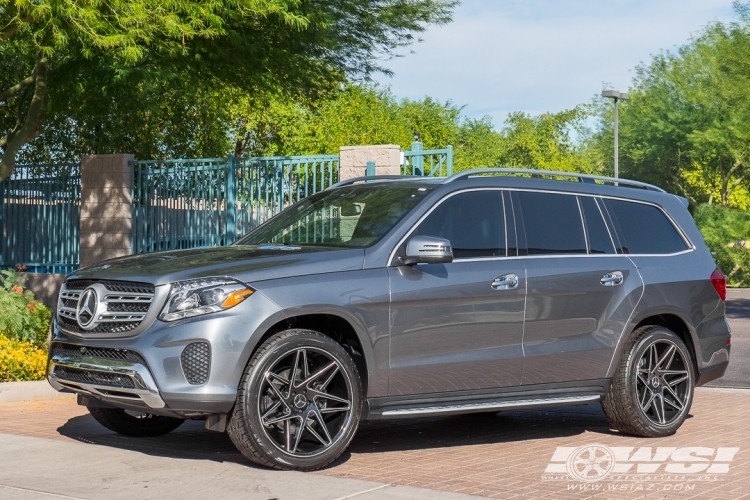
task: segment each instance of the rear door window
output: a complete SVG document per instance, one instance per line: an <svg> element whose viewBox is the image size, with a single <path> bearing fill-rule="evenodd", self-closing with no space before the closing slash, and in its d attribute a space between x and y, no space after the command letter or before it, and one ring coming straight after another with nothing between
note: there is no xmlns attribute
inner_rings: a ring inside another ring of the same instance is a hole
<svg viewBox="0 0 750 500"><path fill-rule="evenodd" d="M661 255L675 253L686 250L688 246L672 223L660 209L652 205L618 200L604 199L604 203L615 227L624 253L635 254L652 254Z"/></svg>
<svg viewBox="0 0 750 500"><path fill-rule="evenodd" d="M506 256L506 234L502 192L494 190L461 192L444 201L420 224L415 233L415 235L441 237L450 241L455 258L487 257Z"/></svg>
<svg viewBox="0 0 750 500"><path fill-rule="evenodd" d="M576 196L563 194L532 192L522 192L513 193L518 199L525 230L527 255L576 254L586 254L587 250L581 214Z"/></svg>
<svg viewBox="0 0 750 500"><path fill-rule="evenodd" d="M615 248L600 210L595 199L587 196L581 196L579 199L584 217L585 224L589 247L590 254L615 254Z"/></svg>

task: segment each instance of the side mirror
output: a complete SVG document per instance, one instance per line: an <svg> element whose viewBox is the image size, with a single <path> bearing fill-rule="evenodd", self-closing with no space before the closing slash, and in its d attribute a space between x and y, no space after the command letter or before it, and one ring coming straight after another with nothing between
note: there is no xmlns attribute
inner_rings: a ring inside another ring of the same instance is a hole
<svg viewBox="0 0 750 500"><path fill-rule="evenodd" d="M403 265L412 265L420 263L449 263L453 261L453 256L450 241L446 239L427 236L415 236L408 241L406 248L406 256L400 259Z"/></svg>

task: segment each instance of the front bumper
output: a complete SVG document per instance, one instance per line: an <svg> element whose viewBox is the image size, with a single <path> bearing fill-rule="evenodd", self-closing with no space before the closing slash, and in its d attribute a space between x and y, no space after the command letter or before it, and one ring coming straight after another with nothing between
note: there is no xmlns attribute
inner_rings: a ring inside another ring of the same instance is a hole
<svg viewBox="0 0 750 500"><path fill-rule="evenodd" d="M59 391L69 391L103 400L114 402L121 402L129 405L141 403L152 409L160 409L167 406L159 393L156 383L147 367L142 364L125 361L110 360L98 358L91 359L63 354L57 354L50 357L48 369L48 379L53 388Z"/></svg>
<svg viewBox="0 0 750 500"><path fill-rule="evenodd" d="M247 363L259 339L274 323L284 318L278 307L257 291L253 296L231 309L219 313L167 323L155 319L137 336L113 338L89 338L85 335L73 335L60 330L55 323L48 365L47 378L52 387L59 391L76 393L86 398L125 409L144 409L151 413L190 418L199 418L211 415L228 413L234 404L240 379ZM210 347L210 369L206 383L192 383L186 374L182 356L187 346L194 343L208 343ZM111 352L128 354L117 356Z"/></svg>

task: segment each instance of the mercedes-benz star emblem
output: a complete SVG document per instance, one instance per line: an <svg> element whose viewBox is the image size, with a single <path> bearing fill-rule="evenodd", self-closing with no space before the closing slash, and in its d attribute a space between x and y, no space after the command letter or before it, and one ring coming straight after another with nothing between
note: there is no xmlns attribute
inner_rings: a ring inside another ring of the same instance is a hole
<svg viewBox="0 0 750 500"><path fill-rule="evenodd" d="M84 291L79 300L76 311L76 317L77 321L81 327L86 328L91 324L95 317L96 309L97 311L98 299L97 294L93 288L89 288Z"/></svg>
<svg viewBox="0 0 750 500"><path fill-rule="evenodd" d="M299 408L300 409L304 408L307 404L307 402L306 397L302 394L297 394L294 398L293 402L294 402L295 407Z"/></svg>

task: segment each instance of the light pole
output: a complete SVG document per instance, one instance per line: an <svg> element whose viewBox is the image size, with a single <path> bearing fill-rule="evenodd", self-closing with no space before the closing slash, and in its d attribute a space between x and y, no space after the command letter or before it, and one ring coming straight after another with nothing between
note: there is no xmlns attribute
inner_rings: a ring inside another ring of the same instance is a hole
<svg viewBox="0 0 750 500"><path fill-rule="evenodd" d="M618 142L618 104L620 100L629 100L629 94L613 90L604 90L602 93L602 97L613 99L614 109L614 177L618 179L619 171L618 159L619 155L618 150L619 145Z"/></svg>

